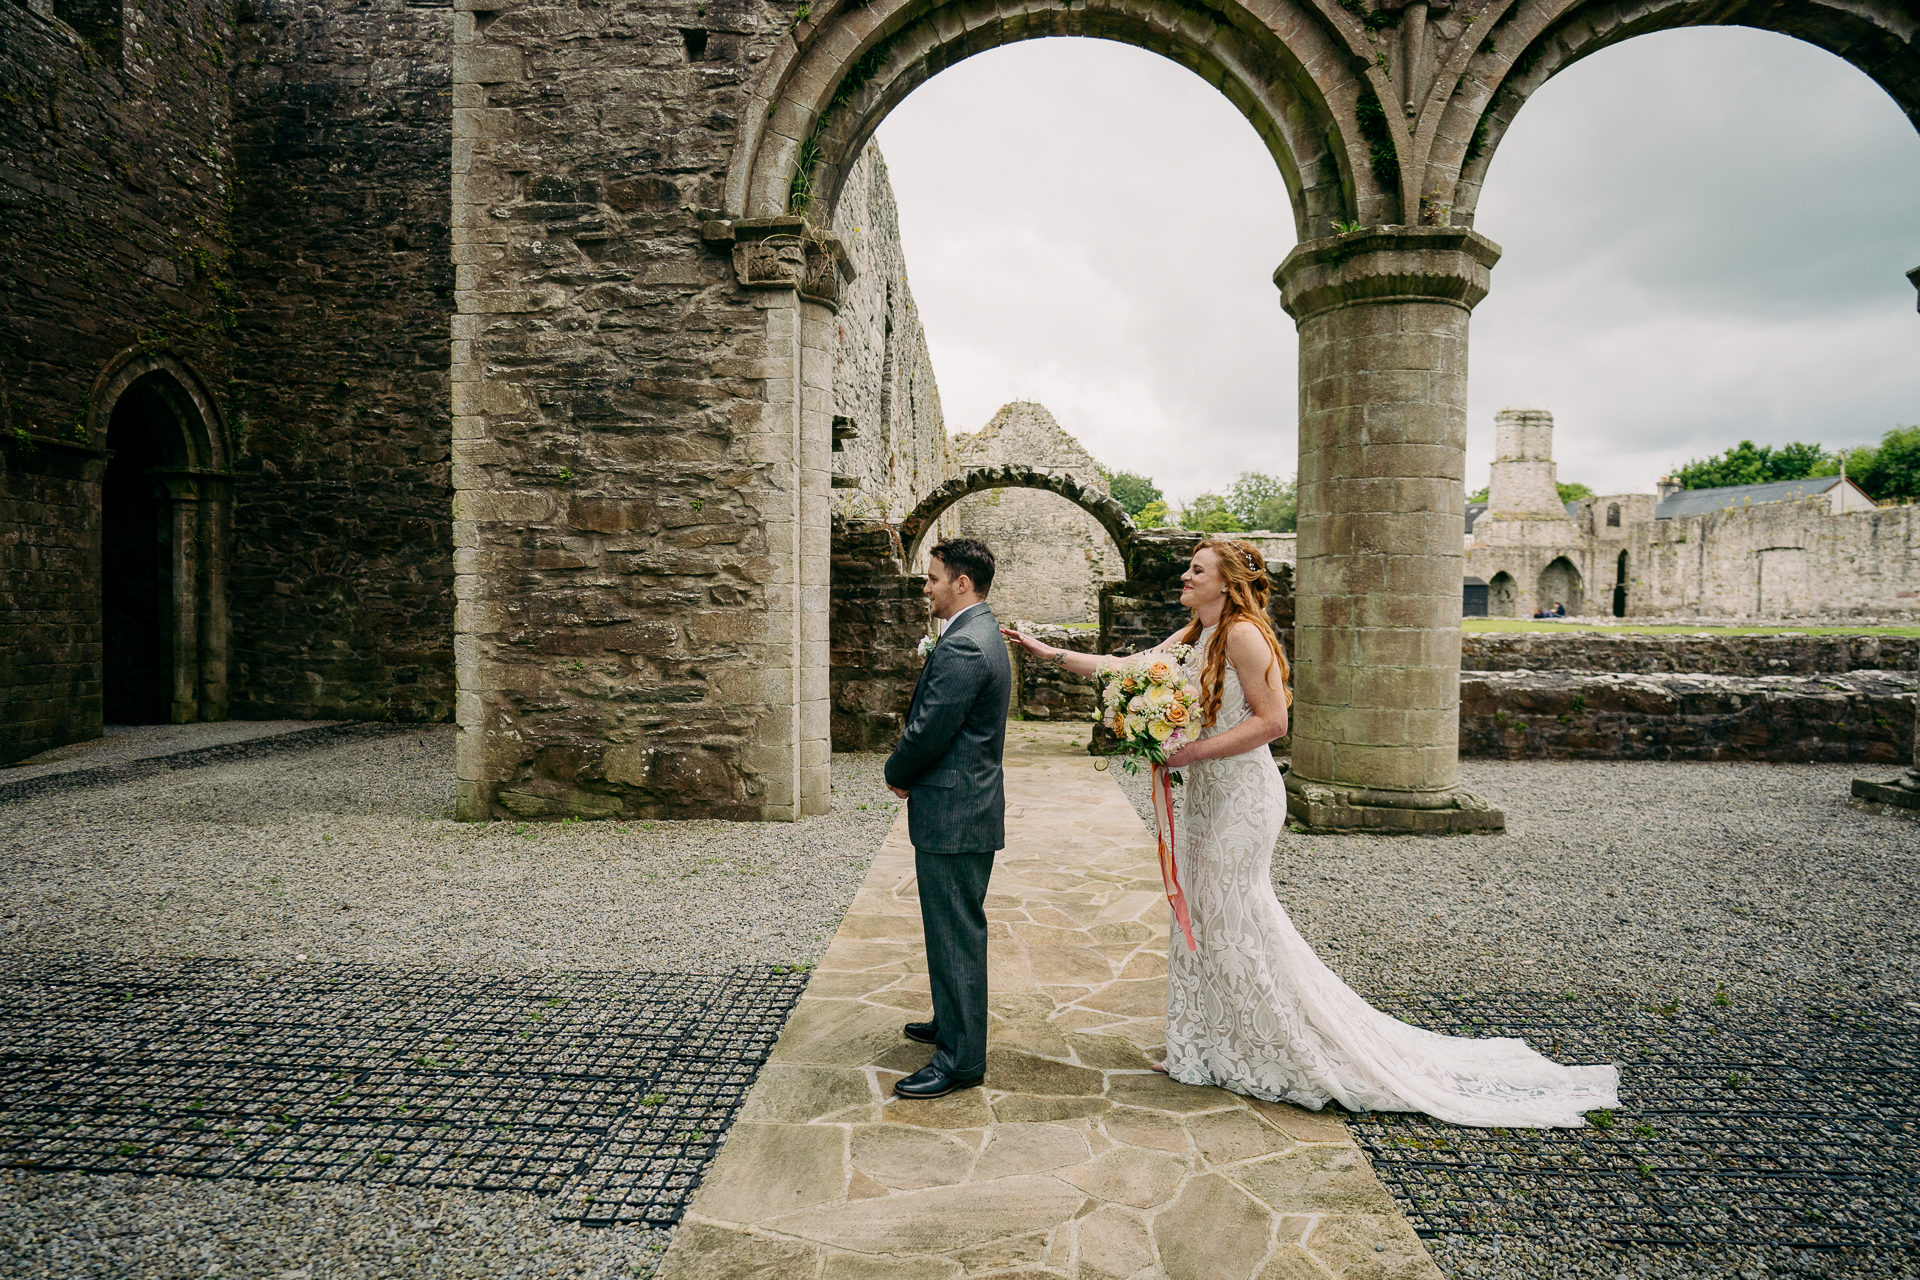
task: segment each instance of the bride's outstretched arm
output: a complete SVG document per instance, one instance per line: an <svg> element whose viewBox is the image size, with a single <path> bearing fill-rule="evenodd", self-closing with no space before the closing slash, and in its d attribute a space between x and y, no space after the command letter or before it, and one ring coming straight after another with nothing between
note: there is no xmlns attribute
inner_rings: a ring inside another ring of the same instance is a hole
<svg viewBox="0 0 1920 1280"><path fill-rule="evenodd" d="M1288 704L1271 651L1259 628L1248 622L1235 623L1227 635L1227 657L1238 676L1251 712L1245 720L1223 733L1190 743L1166 761L1170 767L1179 768L1198 761L1242 754L1283 737L1288 731Z"/></svg>
<svg viewBox="0 0 1920 1280"><path fill-rule="evenodd" d="M1002 635L1039 660L1057 663L1066 670L1078 675L1090 675L1114 662L1114 658L1053 647L1013 628L1001 627Z"/></svg>

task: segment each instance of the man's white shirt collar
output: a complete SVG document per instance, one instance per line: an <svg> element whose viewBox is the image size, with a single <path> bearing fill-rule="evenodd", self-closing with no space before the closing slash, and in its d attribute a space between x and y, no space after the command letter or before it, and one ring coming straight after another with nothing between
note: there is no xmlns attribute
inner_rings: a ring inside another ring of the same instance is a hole
<svg viewBox="0 0 1920 1280"><path fill-rule="evenodd" d="M940 629L942 635L962 618L975 609L985 608L989 602L982 600L966 607L956 613L942 623Z"/></svg>

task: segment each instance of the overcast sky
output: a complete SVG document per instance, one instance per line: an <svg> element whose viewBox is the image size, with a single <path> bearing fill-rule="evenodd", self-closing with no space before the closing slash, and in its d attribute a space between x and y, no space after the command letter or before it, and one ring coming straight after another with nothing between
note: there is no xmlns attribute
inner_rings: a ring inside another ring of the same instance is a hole
<svg viewBox="0 0 1920 1280"><path fill-rule="evenodd" d="M1520 406L1554 411L1559 475L1606 492L1648 491L1662 472L1750 437L1761 442L1871 442L1892 426L1920 422L1920 319L1905 271L1920 264L1920 136L1867 77L1819 49L1764 32L1722 28L1658 33L1597 54L1556 77L1523 109L1494 159L1476 226L1506 250L1472 322L1469 489L1485 485L1496 410ZM898 198L910 280L930 342L950 432L977 430L1008 399L1039 400L1107 466L1148 472L1176 499L1223 486L1242 469L1295 473L1295 336L1270 277L1295 240L1285 190L1257 135L1225 99L1186 69L1135 48L1094 40L1044 38L965 60L915 91L878 130Z"/></svg>

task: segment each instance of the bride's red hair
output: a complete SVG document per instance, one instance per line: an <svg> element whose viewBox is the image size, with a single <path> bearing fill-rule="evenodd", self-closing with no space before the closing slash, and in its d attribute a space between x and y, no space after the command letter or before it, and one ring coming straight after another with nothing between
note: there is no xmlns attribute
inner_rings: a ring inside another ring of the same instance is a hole
<svg viewBox="0 0 1920 1280"><path fill-rule="evenodd" d="M1226 587L1225 603L1215 634L1202 659L1201 688L1204 727L1213 727L1222 701L1228 647L1222 640L1237 621L1246 621L1258 628L1272 655L1267 672L1278 666L1282 692L1290 707L1292 700L1289 664L1271 624L1267 609L1271 586L1262 552L1249 541L1210 537L1199 544L1194 554L1207 549L1215 554L1217 569ZM1180 638L1180 643L1196 644L1204 628L1197 614Z"/></svg>

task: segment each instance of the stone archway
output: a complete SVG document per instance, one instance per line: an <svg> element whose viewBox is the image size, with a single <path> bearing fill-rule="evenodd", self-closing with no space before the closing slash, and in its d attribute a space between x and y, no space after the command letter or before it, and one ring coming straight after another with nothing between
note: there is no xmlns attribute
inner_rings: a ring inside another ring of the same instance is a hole
<svg viewBox="0 0 1920 1280"><path fill-rule="evenodd" d="M1021 488L1055 493L1089 514L1104 527L1118 548L1130 574L1134 567L1133 550L1137 528L1123 507L1109 496L1084 489L1073 477L1012 466L977 468L948 480L925 496L900 524L899 531L907 565L913 565L925 539L940 517L967 496L998 489Z"/></svg>
<svg viewBox="0 0 1920 1280"><path fill-rule="evenodd" d="M99 567L102 711L106 722L176 723L227 718L227 669L230 634L227 587L232 482L224 429L215 402L196 373L170 354L134 348L117 355L96 379L89 401L88 437L110 451L101 486Z"/></svg>
<svg viewBox="0 0 1920 1280"><path fill-rule="evenodd" d="M947 65L1013 40L1068 35L1124 40L1181 62L1221 89L1262 136L1286 182L1300 241L1274 275L1299 335L1300 615L1291 796L1307 826L1433 831L1499 828L1500 816L1458 790L1458 635L1468 316L1489 288L1499 248L1471 228L1481 184L1507 122L1544 79L1597 47L1668 26L1737 22L1801 37L1848 57L1920 119L1920 37L1903 0L1740 0L1713 10L1675 0L1497 0L1479 9L1377 0L1078 0L1066 6L1019 0L823 0L784 22L731 22L711 33L586 20L552 0L462 0L474 12L453 57L455 315L452 369L460 814L493 814L498 789L534 776L567 806L607 750L644 741L657 782L605 781L620 811L795 818L827 808L828 591L834 313L850 259L827 230L846 169L886 112ZM639 674L607 689L556 674L582 653ZM553 547L599 557L577 580L560 578ZM675 790L691 760L716 781L698 795ZM585 762L563 776L540 773L552 752Z"/></svg>

